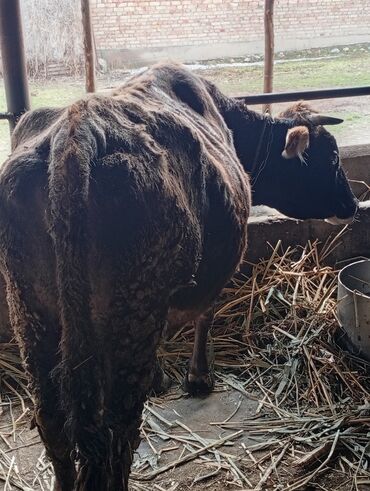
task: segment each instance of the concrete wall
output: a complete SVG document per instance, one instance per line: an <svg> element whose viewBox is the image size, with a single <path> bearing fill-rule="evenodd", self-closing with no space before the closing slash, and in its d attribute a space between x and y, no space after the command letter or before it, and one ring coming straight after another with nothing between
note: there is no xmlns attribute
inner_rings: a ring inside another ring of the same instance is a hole
<svg viewBox="0 0 370 491"><path fill-rule="evenodd" d="M319 240L322 245L330 238L334 239L342 230L344 226L333 226L322 220L310 220L302 221L281 217L259 217L250 219L248 229L248 248L246 258L247 263L242 271L248 273L250 269L249 263L257 264L260 260L268 259L271 254L271 245L275 246L280 240L283 251L290 247L304 246L309 241ZM348 226L347 230L338 240L330 255L326 259L326 263L331 265L354 258L370 258L370 201L362 202L355 222Z"/></svg>
<svg viewBox="0 0 370 491"><path fill-rule="evenodd" d="M116 65L147 64L157 60L170 57L185 61L227 57L235 57L253 53L262 53L264 30L263 24L264 0L91 0L93 20L96 42L99 53ZM275 5L276 50L290 50L365 42L370 42L370 0L276 0Z"/></svg>

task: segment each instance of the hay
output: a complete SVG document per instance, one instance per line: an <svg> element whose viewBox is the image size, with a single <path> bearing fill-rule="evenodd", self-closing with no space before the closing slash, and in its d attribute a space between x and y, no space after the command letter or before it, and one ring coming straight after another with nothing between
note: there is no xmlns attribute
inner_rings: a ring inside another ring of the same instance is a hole
<svg viewBox="0 0 370 491"><path fill-rule="evenodd" d="M183 423L180 416L171 421L163 415L162 407L184 395L178 388L160 398L151 399L145 406L141 435L151 453L135 459L132 475L132 487L137 490L162 489L178 489L179 483L170 471L192 462L202 462L201 472L191 477L193 486L202 489L222 482L222 489L228 485L244 489L256 490L269 489L289 491L304 489L334 489L332 484L325 488L325 475L341 481L341 489L356 490L370 482L369 460L370 406L370 388L369 363L343 351L337 343L340 331L336 317L336 270L324 264L335 247L344 230L321 247L317 242L308 243L306 247L284 250L280 242L273 247L270 258L254 266L249 277L240 275L225 289L219 302L210 341L216 377L216 391L237 390L241 398L234 411L222 421L209 422L211 427L219 430L219 438L208 438ZM188 326L182 329L160 348L159 355L168 374L181 384L191 351L194 335L193 328ZM11 397L13 403L26 407L27 395L24 380L14 348L9 345L0 350L0 368L2 375L2 387ZM20 489L33 489L34 484L24 481L16 471L16 463L4 452L0 452L0 480L11 482ZM240 410L242 397L248 397L258 402L255 417L245 418ZM43 489L49 489L45 482L51 482L50 469L44 461L44 471L40 466L37 475ZM15 420L12 427L0 430L1 435L13 449L9 436L19 426ZM239 443L244 433L253 443Z"/></svg>
<svg viewBox="0 0 370 491"><path fill-rule="evenodd" d="M225 291L218 305L215 323L212 332L212 349L215 355L216 378L221 386L229 386L247 397L259 400L258 419L236 419L216 423L223 430L245 430L248 434L268 441L246 450L246 457L238 458L238 465L245 468L249 479L248 466L257 461L253 454L268 451L268 457L260 467L260 481L253 484L255 490L267 488L287 490L302 489L318 477L333 469L345 473L350 483L348 489L357 489L358 483L369 481L368 465L370 456L370 448L367 444L370 428L370 390L369 363L342 350L337 342L341 334L336 316L336 285L337 271L324 265L343 232L320 247L318 242L309 243L303 248L283 250L280 243L273 247L271 257L255 266L250 277L239 276ZM186 328L179 333L162 348L162 355L168 374L181 380L183 373L178 367L186 366L193 340L193 329ZM279 466L286 469L281 479L275 469Z"/></svg>

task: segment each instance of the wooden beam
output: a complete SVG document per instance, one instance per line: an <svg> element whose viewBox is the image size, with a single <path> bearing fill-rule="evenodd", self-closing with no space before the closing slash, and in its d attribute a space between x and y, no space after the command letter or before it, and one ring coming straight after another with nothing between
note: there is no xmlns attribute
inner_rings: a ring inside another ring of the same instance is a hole
<svg viewBox="0 0 370 491"><path fill-rule="evenodd" d="M272 92L273 88L273 73L274 51L274 27L273 18L274 0L265 0L264 22L265 32L265 45L264 68L264 93L268 93ZM263 112L271 112L271 105L266 103L263 107Z"/></svg>
<svg viewBox="0 0 370 491"><path fill-rule="evenodd" d="M95 73L95 55L92 30L91 17L90 5L89 0L81 0L82 19L83 29L84 48L86 81L86 92L95 92L96 88Z"/></svg>

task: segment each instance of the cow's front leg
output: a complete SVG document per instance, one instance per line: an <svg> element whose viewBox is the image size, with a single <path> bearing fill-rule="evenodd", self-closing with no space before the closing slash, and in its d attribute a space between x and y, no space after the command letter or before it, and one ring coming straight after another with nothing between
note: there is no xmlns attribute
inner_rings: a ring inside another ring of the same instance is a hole
<svg viewBox="0 0 370 491"><path fill-rule="evenodd" d="M191 322L199 316L199 312L189 310L187 311L181 311L175 308L171 308L168 313L166 326L162 334L162 338L164 342L170 341L173 336L176 335L177 331ZM172 383L171 378L167 376L161 366L160 362L157 357L154 372L152 387L152 393L159 395L164 393L171 387Z"/></svg>
<svg viewBox="0 0 370 491"><path fill-rule="evenodd" d="M190 395L204 395L210 393L214 387L214 377L212 369L209 366L209 362L207 358L207 344L208 332L213 322L214 314L214 309L213 307L199 317L195 322L195 337L193 350L184 382L184 388Z"/></svg>

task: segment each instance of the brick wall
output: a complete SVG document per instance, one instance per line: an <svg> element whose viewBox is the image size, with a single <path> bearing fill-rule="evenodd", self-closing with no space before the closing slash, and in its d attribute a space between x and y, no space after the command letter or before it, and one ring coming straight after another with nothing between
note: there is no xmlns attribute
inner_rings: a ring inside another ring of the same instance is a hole
<svg viewBox="0 0 370 491"><path fill-rule="evenodd" d="M174 48L182 55L178 48L205 47L217 57L217 46L229 46L231 57L233 53L233 45L246 52L261 51L263 43L263 22L264 0L91 0L95 36L98 49L103 52L116 51L136 53L147 51L153 53L159 50L164 54ZM339 44L338 40L343 39L342 44L353 42L370 41L370 0L275 0L275 27L277 48L286 49L320 45Z"/></svg>

